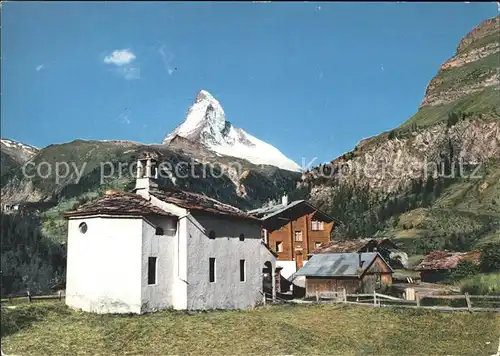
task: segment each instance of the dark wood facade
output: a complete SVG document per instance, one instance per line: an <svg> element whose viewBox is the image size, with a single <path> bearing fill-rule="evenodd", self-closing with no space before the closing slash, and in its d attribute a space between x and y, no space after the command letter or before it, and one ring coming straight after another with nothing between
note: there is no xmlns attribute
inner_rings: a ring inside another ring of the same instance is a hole
<svg viewBox="0 0 500 356"><path fill-rule="evenodd" d="M304 261L308 259L308 255L322 244L329 243L331 233L335 226L335 222L318 216L317 212L311 212L295 217L278 228L274 230L263 229L263 238L266 239L270 247L277 255L277 260L292 261L296 261L296 265L297 269L301 268Z"/></svg>
<svg viewBox="0 0 500 356"><path fill-rule="evenodd" d="M361 276L344 276L322 277L306 276L306 297L312 297L316 295L316 292L342 292L344 288L347 294L364 293L373 293L373 291L382 291L386 288L392 285L392 269L378 256Z"/></svg>
<svg viewBox="0 0 500 356"><path fill-rule="evenodd" d="M421 282L432 283L436 283L445 281L449 278L452 271L453 270L438 269L440 270L424 270L420 271L420 278Z"/></svg>

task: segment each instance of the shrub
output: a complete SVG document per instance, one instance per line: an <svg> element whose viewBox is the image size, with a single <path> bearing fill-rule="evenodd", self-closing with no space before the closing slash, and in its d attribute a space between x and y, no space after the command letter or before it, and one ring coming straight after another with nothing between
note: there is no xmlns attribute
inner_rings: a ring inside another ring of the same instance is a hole
<svg viewBox="0 0 500 356"><path fill-rule="evenodd" d="M459 119L459 115L453 112L452 112L448 114L447 126L450 127L451 127L458 123Z"/></svg>
<svg viewBox="0 0 500 356"><path fill-rule="evenodd" d="M477 295L500 295L500 273L494 273L488 274L478 275L468 279L464 280L460 285L462 293L467 293Z"/></svg>
<svg viewBox="0 0 500 356"><path fill-rule="evenodd" d="M457 265L456 269L451 273L450 278L451 280L456 281L462 279L471 277L475 275L479 272L479 269L477 265L471 262L466 260L461 260Z"/></svg>
<svg viewBox="0 0 500 356"><path fill-rule="evenodd" d="M480 267L481 271L485 273L492 272L500 271L500 243L491 243L486 245L482 249L480 259Z"/></svg>

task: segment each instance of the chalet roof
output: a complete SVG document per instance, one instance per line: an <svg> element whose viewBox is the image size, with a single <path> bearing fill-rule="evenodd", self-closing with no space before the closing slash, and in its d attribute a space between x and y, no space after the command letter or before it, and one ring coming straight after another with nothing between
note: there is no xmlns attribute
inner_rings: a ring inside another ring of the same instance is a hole
<svg viewBox="0 0 500 356"><path fill-rule="evenodd" d="M296 200L286 205L282 204L278 204L251 210L247 212L253 215L262 219L265 219L275 214L290 208L304 202L304 200Z"/></svg>
<svg viewBox="0 0 500 356"><path fill-rule="evenodd" d="M295 273L296 276L332 277L360 277L370 266L378 255L383 261L383 258L376 252L369 252L367 253L329 253L313 255L304 266ZM359 269L359 255L361 255L362 267Z"/></svg>
<svg viewBox="0 0 500 356"><path fill-rule="evenodd" d="M272 206L260 208L248 211L248 213L264 221L270 221L274 220L283 215L288 214L295 210L302 208L310 212L315 211L315 216L319 219L328 222L334 221L339 222L338 220L332 217L319 209L310 203L304 200L297 200L285 205L283 204L277 204Z"/></svg>
<svg viewBox="0 0 500 356"><path fill-rule="evenodd" d="M392 247L392 248L396 248L396 246L391 240L387 239L380 239L364 238L362 239L353 239L337 240L333 240L326 244L323 244L313 251L311 254L336 253L361 252L369 247L377 247L381 245L388 245Z"/></svg>
<svg viewBox="0 0 500 356"><path fill-rule="evenodd" d="M435 270L442 270L455 269L460 261L465 260L475 263L479 262L480 255L480 251L462 252L438 251L434 251L429 254L425 256L423 260L415 269L416 271Z"/></svg>
<svg viewBox="0 0 500 356"><path fill-rule="evenodd" d="M68 212L63 215L66 217L85 216L94 215L126 215L141 216L152 215L173 216L173 215L160 208L156 207L144 198L137 194L124 192L108 191L105 195L91 202L85 204L77 208L76 210Z"/></svg>
<svg viewBox="0 0 500 356"><path fill-rule="evenodd" d="M185 209L206 212L214 214L225 215L248 219L257 220L257 218L233 206L221 202L202 194L177 190L168 190L164 191L154 191L149 193L164 202L174 204Z"/></svg>

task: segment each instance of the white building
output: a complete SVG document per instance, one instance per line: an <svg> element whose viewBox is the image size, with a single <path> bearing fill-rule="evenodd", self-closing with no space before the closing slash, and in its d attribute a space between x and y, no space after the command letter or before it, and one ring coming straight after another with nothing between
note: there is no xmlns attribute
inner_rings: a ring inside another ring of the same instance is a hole
<svg viewBox="0 0 500 356"><path fill-rule="evenodd" d="M261 242L259 220L236 208L199 194L180 191L157 191L154 179L157 175L154 159L149 157L139 160L135 193L112 192L65 215L68 221L66 304L71 307L97 313L142 313L167 308L196 310L205 309L239 309L253 307L263 300L263 274L274 277L275 265L275 255ZM272 287L272 295L275 296L275 278L268 282Z"/></svg>

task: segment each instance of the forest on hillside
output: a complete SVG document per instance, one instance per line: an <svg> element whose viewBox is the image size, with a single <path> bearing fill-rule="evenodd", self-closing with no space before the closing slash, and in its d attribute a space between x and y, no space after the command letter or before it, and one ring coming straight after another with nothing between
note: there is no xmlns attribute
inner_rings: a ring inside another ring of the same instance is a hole
<svg viewBox="0 0 500 356"><path fill-rule="evenodd" d="M455 212L452 207L444 209L436 209L437 202L446 194L454 190L456 184L463 183L464 179L460 178L449 178L452 168L450 160L444 159L444 176L434 177L430 175L425 179L413 179L407 187L388 194L379 192L371 189L366 185L346 184L337 184L332 181L324 180L323 185L334 187L334 192L327 201L316 201L317 206L343 223L334 230L332 239L339 239L380 236L389 237L386 233L396 228L409 230L415 227L410 223L402 223L400 218L407 213L419 210L425 210L437 215L435 219L440 219L442 224L452 225L456 216L452 216ZM410 254L426 254L434 250L443 249L455 251L468 251L474 248L479 239L496 230L500 227L500 220L494 215L471 215L475 225L466 230L457 229L452 226L446 226L441 229L430 229L432 234L424 237L418 236L398 240L400 247ZM310 199L311 186L303 186L292 193L291 199ZM490 204L495 207L497 202L493 199ZM442 218L436 214L443 214ZM469 167L470 171L475 168ZM449 214L448 219L445 214Z"/></svg>
<svg viewBox="0 0 500 356"><path fill-rule="evenodd" d="M64 280L66 264L65 244L58 244L44 236L41 231L41 222L39 217L33 215L17 214L9 214L1 213L1 243L2 247L1 256L1 297L12 294L17 294L29 292L33 294L48 293L52 287Z"/></svg>

